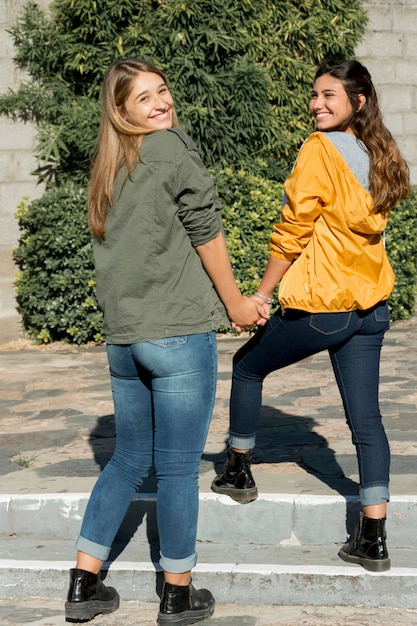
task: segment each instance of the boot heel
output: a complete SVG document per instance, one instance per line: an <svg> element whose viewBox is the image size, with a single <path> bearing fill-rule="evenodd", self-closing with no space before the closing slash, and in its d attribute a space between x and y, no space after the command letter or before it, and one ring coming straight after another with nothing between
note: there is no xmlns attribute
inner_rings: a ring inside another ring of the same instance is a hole
<svg viewBox="0 0 417 626"><path fill-rule="evenodd" d="M120 598L116 590L112 587L105 586L102 582L99 574L95 574L78 568L70 569L70 585L65 606L65 617L67 621L85 621L93 619L97 614L106 614L111 613L119 608Z"/></svg>
<svg viewBox="0 0 417 626"><path fill-rule="evenodd" d="M241 504L245 504L253 501L258 498L258 491L256 486L252 488L248 489L241 489L230 486L230 487L219 485L214 484L214 480L211 488L212 491L221 495L227 495L235 501Z"/></svg>
<svg viewBox="0 0 417 626"><path fill-rule="evenodd" d="M349 554L344 551L344 546L339 551L338 556L344 561L349 563L361 565L365 569L372 572L379 573L390 570L391 565L389 558L377 561Z"/></svg>
<svg viewBox="0 0 417 626"><path fill-rule="evenodd" d="M111 601L103 601L95 600L84 602L65 602L65 614L66 620L77 621L87 621L92 619L99 614L108 614L116 611L119 607L119 595Z"/></svg>

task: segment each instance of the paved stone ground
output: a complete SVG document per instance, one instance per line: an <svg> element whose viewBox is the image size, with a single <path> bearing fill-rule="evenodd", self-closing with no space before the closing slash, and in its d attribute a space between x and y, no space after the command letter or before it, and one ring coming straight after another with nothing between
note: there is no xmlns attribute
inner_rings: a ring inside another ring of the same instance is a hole
<svg viewBox="0 0 417 626"><path fill-rule="evenodd" d="M0 493L89 492L114 447L114 420L105 350L102 346L76 346L57 344L39 349L22 342L0 346ZM264 386L263 409L254 458L256 478L260 492L357 495L357 462L327 353L322 353L268 376ZM392 453L392 495L416 494L417 444L417 350L417 316L410 320L395 323L387 335L382 356L380 393L381 407ZM244 340L219 338L219 376L214 414L201 466L201 491L208 491L216 470L220 470L224 462L228 425L228 407L232 355ZM149 479L143 490L149 490L153 479Z"/></svg>
<svg viewBox="0 0 417 626"><path fill-rule="evenodd" d="M22 340L0 346L0 494L47 493L88 493L114 448L114 422L105 351L101 346L76 347L58 344L38 349ZM323 353L269 376L265 383L263 411L255 457L254 471L260 492L347 495L357 493L356 459L327 354ZM392 451L392 495L416 495L417 413L417 333L417 317L410 320L396 323L387 335L382 356L380 398L384 420ZM239 626L312 625L355 626L388 623L392 626L417 624L417 612L391 609L367 609L358 607L224 605L217 606L215 615L208 623L212 626ZM223 463L228 424L228 404L232 355L243 339L219 338L219 377L214 415L201 465L201 491L208 491L213 476ZM28 624L35 626L59 626L64 624L62 601L35 597L22 600L0 600L0 625L5 626ZM156 603L123 602L120 610L113 615L95 617L94 626L147 626L155 623L158 608ZM148 491L152 484L151 476L143 490Z"/></svg>
<svg viewBox="0 0 417 626"><path fill-rule="evenodd" d="M417 612L400 610L386 609L380 610L350 607L318 607L304 606L290 607L286 606L224 605L217 606L212 618L200 623L209 626L370 626L376 624L380 626L415 626L417 622ZM66 624L62 611L62 601L35 599L29 598L16 604L12 601L0 601L0 618L2 626L62 626ZM130 602L123 601L118 612L105 616L97 616L90 622L92 626L155 626L158 607L156 603Z"/></svg>

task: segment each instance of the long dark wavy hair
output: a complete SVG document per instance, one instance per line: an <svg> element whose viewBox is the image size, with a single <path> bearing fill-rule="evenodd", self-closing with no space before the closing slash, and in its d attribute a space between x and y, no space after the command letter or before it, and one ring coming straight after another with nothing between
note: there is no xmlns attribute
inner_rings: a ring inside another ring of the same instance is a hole
<svg viewBox="0 0 417 626"><path fill-rule="evenodd" d="M323 75L327 74L341 81L351 103L353 111L351 117L346 123L346 127L350 127L353 132L367 147L370 158L370 172L369 176L370 192L373 198L375 213L387 214L400 201L410 197L411 193L409 169L407 164L401 155L398 147L390 132L383 122L376 92L369 72L366 67L356 60L331 60L324 63L316 72L315 79ZM358 111L359 95L365 96L366 101Z"/></svg>

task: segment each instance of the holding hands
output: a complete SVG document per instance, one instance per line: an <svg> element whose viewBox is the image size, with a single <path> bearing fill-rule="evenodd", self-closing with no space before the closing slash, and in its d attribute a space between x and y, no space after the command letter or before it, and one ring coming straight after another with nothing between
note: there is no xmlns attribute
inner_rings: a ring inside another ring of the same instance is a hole
<svg viewBox="0 0 417 626"><path fill-rule="evenodd" d="M260 298L256 296L248 297L242 295L240 301L233 306L228 308L228 314L234 329L239 332L252 329L255 326L264 326L269 318L271 308L271 304L266 303Z"/></svg>
<svg viewBox="0 0 417 626"><path fill-rule="evenodd" d="M202 245L196 246L196 250L201 259L202 263L226 309L233 328L239 332L252 329L255 325L264 326L269 318L272 300L258 292L250 298L242 295L237 285L231 266L223 233L221 232L214 238ZM273 292L276 282L271 289L265 289L266 293Z"/></svg>

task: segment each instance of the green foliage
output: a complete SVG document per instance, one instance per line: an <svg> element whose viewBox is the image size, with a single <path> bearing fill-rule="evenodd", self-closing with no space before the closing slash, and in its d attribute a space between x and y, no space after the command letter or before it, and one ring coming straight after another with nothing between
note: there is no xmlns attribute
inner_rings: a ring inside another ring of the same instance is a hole
<svg viewBox="0 0 417 626"><path fill-rule="evenodd" d="M264 0L126 0L122 3L106 0L53 0L46 15L33 1L29 2L11 31L17 52L16 63L30 75L32 81L23 83L15 93L11 90L0 98L0 112L13 118L33 121L39 128L37 155L39 160L38 177L45 182L62 184L67 180L83 181L88 174L89 159L99 123L99 97L104 72L114 59L124 56L142 56L152 61L165 71L170 81L182 125L194 138L206 165L241 165L249 168L254 155L260 156L270 169L276 166L278 173L291 166L300 142L312 130L307 104L315 67L327 56L351 56L364 31L366 19L360 0L312 0L271 2Z"/></svg>
<svg viewBox="0 0 417 626"><path fill-rule="evenodd" d="M417 289L417 186L414 186L411 198L403 202L391 212L386 232L386 247L388 255L396 276L396 283L389 301L391 316L393 320L407 319L415 313Z"/></svg>
<svg viewBox="0 0 417 626"><path fill-rule="evenodd" d="M366 16L360 0L256 0L123 0L52 0L46 14L31 0L10 32L14 39L17 66L26 71L30 80L0 96L0 113L13 119L33 122L37 127L37 175L48 187L42 199L21 204L17 213L22 236L14 255L20 270L16 285L23 326L36 341L66 340L81 343L102 338L102 317L97 308L91 246L85 207L90 155L96 139L100 115L100 94L103 75L113 59L130 56L147 58L166 71L182 125L195 139L204 162L214 169L215 178L224 203L224 222L232 262L241 289L252 294L266 263L271 226L280 216L281 184L292 165L299 146L313 128L307 106L315 68L327 57L351 57L365 30ZM415 294L416 223L416 195L392 214L386 240L398 282L390 303L393 320L406 317L413 312Z"/></svg>
<svg viewBox="0 0 417 626"><path fill-rule="evenodd" d="M215 173L218 192L224 204L222 213L224 225L224 229L233 270L240 289L246 295L251 295L256 291L265 268L269 253L269 239L275 222L279 221L282 201L282 184L268 179L244 169L228 167Z"/></svg>
<svg viewBox="0 0 417 626"><path fill-rule="evenodd" d="M19 245L14 252L14 258L20 269L16 282L18 309L22 317L22 323L32 339L39 344L57 340L81 344L90 341L102 341L102 315L98 308L95 295L95 285L91 238L88 231L86 212L86 194L84 189L69 184L65 187L49 191L40 199L29 203L24 199L19 206L16 214L21 232Z"/></svg>
<svg viewBox="0 0 417 626"><path fill-rule="evenodd" d="M87 229L86 208L86 194L82 188L69 184L58 190L51 190L40 199L32 202L22 201L17 212L21 235L18 248L14 251L14 258L20 269L16 282L18 304L24 326L34 342L64 341L78 343L103 340L102 317L96 301L91 239ZM241 168L227 167L213 171L222 200L224 225L232 266L240 288L244 294L251 295L257 288L269 255L269 239L275 222L279 221L283 185ZM415 261L417 254L417 186L412 197L392 212L386 235L387 250L397 278L397 283L389 302L392 320L406 319L414 313L417 273Z"/></svg>

